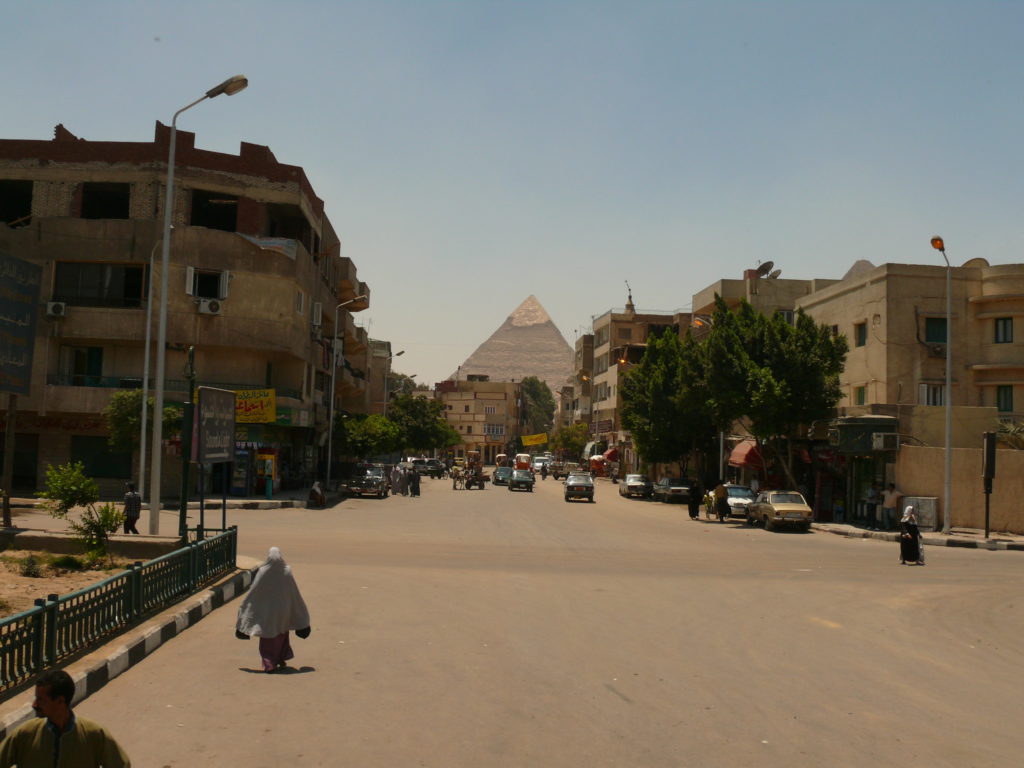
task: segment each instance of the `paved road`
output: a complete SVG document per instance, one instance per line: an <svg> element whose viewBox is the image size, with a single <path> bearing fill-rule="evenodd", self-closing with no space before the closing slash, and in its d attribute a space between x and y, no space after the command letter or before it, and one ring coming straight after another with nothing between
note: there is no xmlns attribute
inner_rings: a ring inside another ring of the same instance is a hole
<svg viewBox="0 0 1024 768"><path fill-rule="evenodd" d="M292 564L313 616L312 638L296 641L295 672L260 674L255 642L233 639L234 604L209 617L106 686L79 708L82 714L110 725L139 766L779 766L1003 766L1019 764L1024 742L1018 720L1024 707L1023 615L1020 553L931 549L928 567L899 567L895 544L816 533L777 534L733 524L689 520L683 507L621 499L603 482L597 504L562 502L560 484L548 478L531 494L495 489L453 492L445 481L426 481L421 499L352 500L330 509L233 512L241 529L240 552L259 556L276 544Z"/></svg>

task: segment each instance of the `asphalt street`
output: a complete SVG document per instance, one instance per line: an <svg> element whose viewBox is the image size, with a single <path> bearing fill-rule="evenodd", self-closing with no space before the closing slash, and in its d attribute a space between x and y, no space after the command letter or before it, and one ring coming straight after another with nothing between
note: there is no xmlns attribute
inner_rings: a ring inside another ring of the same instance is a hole
<svg viewBox="0 0 1024 768"><path fill-rule="evenodd" d="M308 641L293 639L296 657L286 673L261 674L255 642L233 639L236 601L218 610L86 699L77 711L109 726L139 766L779 766L1003 766L1019 764L1024 745L1019 719L1024 703L1022 560L1020 553L931 548L926 567L899 566L896 544L820 533L772 533L737 522L690 521L684 507L619 498L611 484L599 483L597 504L563 502L560 483L548 478L531 494L497 489L453 491L449 482L426 480L421 498L354 499L328 509L232 510L228 523L240 525L240 553L259 557L277 545L291 564L311 611L313 632Z"/></svg>

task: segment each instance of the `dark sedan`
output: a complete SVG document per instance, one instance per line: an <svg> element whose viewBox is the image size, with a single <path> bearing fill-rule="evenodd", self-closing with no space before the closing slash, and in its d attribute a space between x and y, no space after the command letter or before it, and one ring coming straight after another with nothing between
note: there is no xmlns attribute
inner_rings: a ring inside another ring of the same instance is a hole
<svg viewBox="0 0 1024 768"><path fill-rule="evenodd" d="M685 479L666 477L659 480L653 487L653 498L662 502L675 503L686 503L689 499L689 487Z"/></svg>
<svg viewBox="0 0 1024 768"><path fill-rule="evenodd" d="M623 496L630 497L650 498L653 494L653 484L646 475L640 474L627 474L625 478L619 484L619 494Z"/></svg>
<svg viewBox="0 0 1024 768"><path fill-rule="evenodd" d="M566 502L574 498L582 498L592 503L594 502L594 482L590 474L570 474L564 482L564 497Z"/></svg>
<svg viewBox="0 0 1024 768"><path fill-rule="evenodd" d="M508 486L510 491L519 490L533 491L535 482L533 474L529 470L515 469L512 473L508 480Z"/></svg>
<svg viewBox="0 0 1024 768"><path fill-rule="evenodd" d="M508 485L509 479L514 471L511 468L506 466L498 466L495 470L492 476L492 484L497 485Z"/></svg>

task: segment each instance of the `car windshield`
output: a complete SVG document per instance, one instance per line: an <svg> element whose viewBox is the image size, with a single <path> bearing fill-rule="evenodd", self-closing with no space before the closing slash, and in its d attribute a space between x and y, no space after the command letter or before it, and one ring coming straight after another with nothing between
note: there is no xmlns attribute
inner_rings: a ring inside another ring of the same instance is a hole
<svg viewBox="0 0 1024 768"><path fill-rule="evenodd" d="M589 475L581 474L573 474L573 475L568 476L566 483L592 484L592 480Z"/></svg>
<svg viewBox="0 0 1024 768"><path fill-rule="evenodd" d="M686 486L687 484L685 480L678 478L665 478L661 480L660 484L664 485L673 486Z"/></svg>
<svg viewBox="0 0 1024 768"><path fill-rule="evenodd" d="M743 486L732 486L727 488L729 498L755 499L755 495L749 487Z"/></svg>
<svg viewBox="0 0 1024 768"><path fill-rule="evenodd" d="M516 479L531 479L532 477L531 473L527 470L518 469L513 471L513 477Z"/></svg>
<svg viewBox="0 0 1024 768"><path fill-rule="evenodd" d="M771 503L783 503L804 504L805 502L803 498L799 493L793 492L786 492L782 493L775 493L771 494Z"/></svg>
<svg viewBox="0 0 1024 768"><path fill-rule="evenodd" d="M495 474L504 476L509 475L513 472L509 467L499 467L495 470Z"/></svg>
<svg viewBox="0 0 1024 768"><path fill-rule="evenodd" d="M637 482L644 483L649 482L648 478L644 475L640 474L630 474L626 476L626 483Z"/></svg>
<svg viewBox="0 0 1024 768"><path fill-rule="evenodd" d="M371 467L366 469L366 475L373 477L379 477L383 476L383 469L378 467Z"/></svg>

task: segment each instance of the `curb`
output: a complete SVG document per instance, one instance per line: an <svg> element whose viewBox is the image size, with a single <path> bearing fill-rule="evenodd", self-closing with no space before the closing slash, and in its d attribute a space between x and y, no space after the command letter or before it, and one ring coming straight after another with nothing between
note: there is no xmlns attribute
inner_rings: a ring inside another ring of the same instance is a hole
<svg viewBox="0 0 1024 768"><path fill-rule="evenodd" d="M1024 551L1024 543L989 539L962 539L922 534L923 543L928 546L967 548L972 549L983 549L993 551ZM836 529L825 525L812 523L813 528L820 531L851 538L871 538L894 542L898 542L898 535L892 532Z"/></svg>
<svg viewBox="0 0 1024 768"><path fill-rule="evenodd" d="M121 634L64 668L75 681L76 689L74 704L80 703L122 673L139 663L162 645L248 589L260 562L252 558L239 556L236 560L238 569L231 576L209 588L193 595ZM27 703L6 712L0 711L0 742L15 729L35 716L31 704ZM21 696L31 695L30 691L21 691Z"/></svg>

